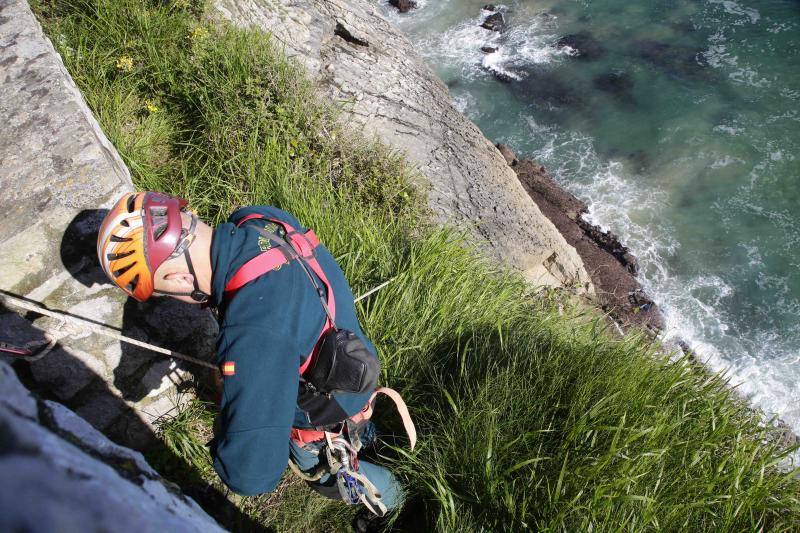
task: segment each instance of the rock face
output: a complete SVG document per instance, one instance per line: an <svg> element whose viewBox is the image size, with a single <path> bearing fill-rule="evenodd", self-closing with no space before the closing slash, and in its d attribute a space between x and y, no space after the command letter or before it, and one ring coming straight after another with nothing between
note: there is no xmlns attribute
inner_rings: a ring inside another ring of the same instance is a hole
<svg viewBox="0 0 800 533"><path fill-rule="evenodd" d="M151 468L140 453L113 443L70 410L56 402L38 400L20 383L11 367L0 361L0 467L3 473L0 489L0 531L48 532L59 531L114 531L120 533L150 531L220 532L224 530L191 499L182 494L178 487L165 480Z"/></svg>
<svg viewBox="0 0 800 533"><path fill-rule="evenodd" d="M127 168L101 130L58 56L24 0L0 0L0 185L3 191L0 209L0 288L56 309L112 325L128 335L160 344L168 340L171 348L210 357L215 325L210 316L176 303L143 306L126 300L122 292L108 283L98 265L95 253L96 232L105 211L120 194L133 189ZM176 401L175 384L183 381L188 374L168 360L96 335L75 331L54 320L31 314L23 316L14 309L0 306L0 340L27 346L44 357L34 363L16 367L36 393L64 402L116 441L139 447L146 446L151 432L147 424L173 407Z"/></svg>
<svg viewBox="0 0 800 533"><path fill-rule="evenodd" d="M411 0L389 0L389 4L397 8L400 13L405 13L417 7L416 1Z"/></svg>
<svg viewBox="0 0 800 533"><path fill-rule="evenodd" d="M368 0L214 0L213 4L222 16L238 25L269 30L287 53L304 65L324 96L335 102L346 102L346 111L352 123L361 125L368 136L376 136L387 145L404 153L431 185L430 205L440 218L469 229L488 253L516 267L535 283L558 286L577 283L590 288L590 280L578 255L528 196L502 157L476 126L454 108L447 88L417 54L408 39L377 12L375 2Z"/></svg>
<svg viewBox="0 0 800 533"><path fill-rule="evenodd" d="M556 226L568 242L578 251L593 281L597 301L616 321L626 327L635 326L655 333L663 327L663 318L653 302L645 294L635 277L637 267L635 258L623 244L612 234L583 220L582 215L587 212L587 205L565 190L548 175L544 167L530 160L519 160L509 147L501 144L496 147L516 173L526 190L542 211Z"/></svg>

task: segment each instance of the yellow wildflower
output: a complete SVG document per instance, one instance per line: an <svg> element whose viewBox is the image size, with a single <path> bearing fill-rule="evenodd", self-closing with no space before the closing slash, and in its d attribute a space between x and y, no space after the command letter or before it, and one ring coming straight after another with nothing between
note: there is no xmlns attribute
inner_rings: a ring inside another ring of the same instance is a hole
<svg viewBox="0 0 800 533"><path fill-rule="evenodd" d="M208 36L208 32L205 28L201 27L195 27L189 34L189 39L193 41L200 41Z"/></svg>
<svg viewBox="0 0 800 533"><path fill-rule="evenodd" d="M145 100L145 107L150 114L153 114L158 112L159 111L159 107L157 106L153 100Z"/></svg>
<svg viewBox="0 0 800 533"><path fill-rule="evenodd" d="M134 64L133 59L129 56L123 55L116 59L116 67L119 71L124 72L128 72L132 71Z"/></svg>

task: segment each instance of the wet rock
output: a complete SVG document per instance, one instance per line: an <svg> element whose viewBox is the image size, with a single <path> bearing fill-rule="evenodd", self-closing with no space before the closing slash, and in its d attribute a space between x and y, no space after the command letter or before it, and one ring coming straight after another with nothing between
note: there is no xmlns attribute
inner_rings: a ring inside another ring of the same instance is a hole
<svg viewBox="0 0 800 533"><path fill-rule="evenodd" d="M500 143L496 144L496 146L499 151L506 161L508 165L513 166L517 164L518 160L516 156L512 150L507 145Z"/></svg>
<svg viewBox="0 0 800 533"><path fill-rule="evenodd" d="M499 49L498 48L491 46L482 46L480 50L484 53L486 54L490 54L495 52Z"/></svg>
<svg viewBox="0 0 800 533"><path fill-rule="evenodd" d="M570 34L562 37L557 41L556 46L558 49L569 48L573 51L572 56L579 59L590 60L596 60L601 58L606 55L607 51L603 45L591 35L585 32Z"/></svg>
<svg viewBox="0 0 800 533"><path fill-rule="evenodd" d="M491 31L500 32L505 28L505 20L503 14L499 12L495 12L490 15L482 22L481 27Z"/></svg>
<svg viewBox="0 0 800 533"><path fill-rule="evenodd" d="M405 13L417 7L416 1L412 0L389 0L389 4L398 9L399 13Z"/></svg>
<svg viewBox="0 0 800 533"><path fill-rule="evenodd" d="M483 10L492 12L497 11L497 7L493 4L487 4L483 6Z"/></svg>
<svg viewBox="0 0 800 533"><path fill-rule="evenodd" d="M508 147L497 145L499 150L515 171L526 190L544 213L556 226L565 238L579 253L590 274L595 290L597 303L622 327L639 327L656 334L663 326L663 319L652 300L644 293L635 277L636 260L616 236L582 220L588 206L564 189L548 175L544 167L528 159L518 160Z"/></svg>
<svg viewBox="0 0 800 533"><path fill-rule="evenodd" d="M611 93L615 95L621 95L629 93L634 88L634 82L629 74L622 72L611 72L593 77L593 82L594 86L601 91Z"/></svg>

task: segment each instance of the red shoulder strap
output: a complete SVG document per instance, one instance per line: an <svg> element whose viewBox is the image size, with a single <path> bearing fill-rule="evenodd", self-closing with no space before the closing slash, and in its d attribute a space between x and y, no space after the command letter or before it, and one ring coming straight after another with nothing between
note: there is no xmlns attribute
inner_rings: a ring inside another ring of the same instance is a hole
<svg viewBox="0 0 800 533"><path fill-rule="evenodd" d="M275 223L284 229L286 236L286 241L319 278L325 286L327 294L326 300L330 317L326 316L326 320L319 337L320 339L333 325L331 318L335 321L336 308L334 294L326 275L316 258L315 249L320 244L313 231L309 230L305 233L301 233L287 223L277 219L270 218L253 212L237 222L237 228L251 219L263 219ZM289 261L281 250L277 248L273 248L256 256L245 263L231 278L225 288L225 299L231 299L239 289L247 283L285 264ZM300 374L304 373L315 357L319 341L306 359L300 369Z"/></svg>

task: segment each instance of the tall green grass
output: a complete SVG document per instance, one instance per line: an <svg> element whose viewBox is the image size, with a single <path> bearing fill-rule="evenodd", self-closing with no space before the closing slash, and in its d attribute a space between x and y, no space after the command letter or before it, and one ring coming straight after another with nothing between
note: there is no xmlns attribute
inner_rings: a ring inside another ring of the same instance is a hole
<svg viewBox="0 0 800 533"><path fill-rule="evenodd" d="M406 524L446 531L559 530L791 530L800 524L800 480L775 466L793 450L781 450L770 437L772 429L732 396L723 378L705 372L686 359L669 360L645 339L634 335L620 341L607 333L603 320L575 309L553 292L536 292L515 275L480 259L454 230L429 225L423 198L401 157L338 126L336 111L318 101L298 66L286 60L265 34L237 29L203 18L203 5L187 1L81 0L36 1L36 11L101 124L131 170L137 186L183 195L208 222L220 222L238 205L273 204L292 212L315 231L337 257L357 293L393 276L393 283L358 306L363 325L385 361L383 382L400 390L408 401L422 437L417 451L411 454L401 446L385 448L385 459L407 484ZM353 510L315 496L300 483L287 479L276 494L244 499L239 504L247 514L280 531L345 529ZM214 480L203 444L209 430L211 407L196 403L160 427L163 440L194 472ZM389 408L377 415L389 433L399 428ZM162 465L180 483L180 469Z"/></svg>

